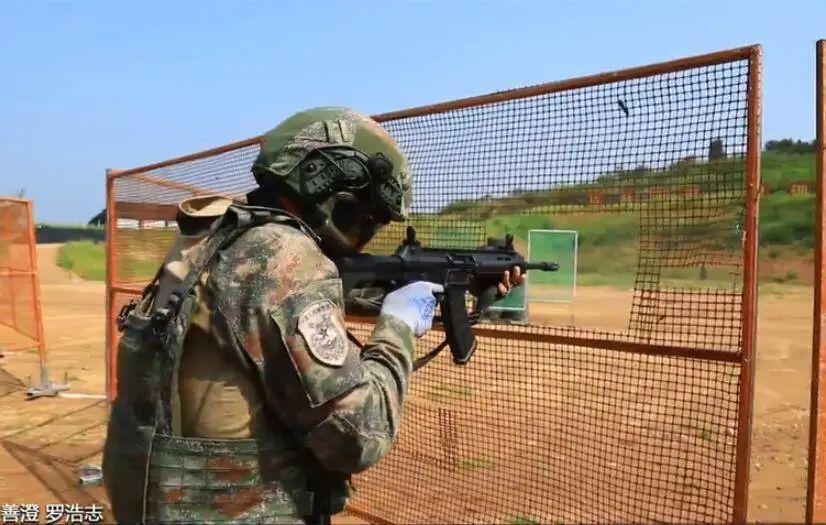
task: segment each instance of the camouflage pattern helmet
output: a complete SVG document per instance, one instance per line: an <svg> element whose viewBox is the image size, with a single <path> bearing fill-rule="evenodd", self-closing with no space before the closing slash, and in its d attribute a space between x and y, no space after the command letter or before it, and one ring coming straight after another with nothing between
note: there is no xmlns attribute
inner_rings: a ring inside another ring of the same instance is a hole
<svg viewBox="0 0 826 525"><path fill-rule="evenodd" d="M386 204L390 220L403 221L408 218L412 196L411 176L407 160L387 131L370 117L344 107L318 107L295 113L265 135L259 154L252 167L253 174L260 187L276 183L286 184L302 198L307 198L307 181L301 179L307 175L297 167L315 152L337 149L343 149L355 151L363 164L372 158L383 157L391 163L386 169L379 170L381 175L372 181L377 199Z"/></svg>

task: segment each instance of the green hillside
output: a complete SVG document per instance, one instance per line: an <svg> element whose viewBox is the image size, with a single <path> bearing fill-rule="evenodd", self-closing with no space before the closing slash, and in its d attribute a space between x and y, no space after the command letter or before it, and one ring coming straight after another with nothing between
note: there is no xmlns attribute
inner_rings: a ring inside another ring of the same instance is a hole
<svg viewBox="0 0 826 525"><path fill-rule="evenodd" d="M641 166L635 170L611 172L588 184L577 184L543 190L519 191L503 198L455 201L436 214L414 216L411 221L420 233L419 238L426 246L476 247L488 236L500 237L507 233L515 235L517 249L526 254L527 231L538 229L576 230L578 234L578 283L632 285L637 271L641 211L647 206L655 226L659 213L665 219L682 214L692 224L683 224L663 237L671 237L671 244L662 248L666 255L685 257L679 250L700 242L705 251L737 253L740 237L733 225L737 222L730 214L742 201L742 159L721 159L709 163L682 161L665 170L653 171ZM763 281L807 283L811 281L814 207L814 195L789 195L785 190L790 182L814 180L814 154L767 151L762 154L762 180L771 191L760 200L760 273ZM118 272L122 277L151 277L169 240L158 236L174 234L170 231L123 231L120 240L130 246L119 259ZM68 243L61 249L58 264L91 279L103 279L103 247L85 243ZM730 283L733 279L728 268L713 261L692 260L688 268L679 266L657 270L662 277L691 281L700 285ZM643 196L653 188L668 188L673 195L690 186L699 186L702 196L681 195L665 204L638 202L632 204L621 202L620 193L631 190ZM366 249L371 252L387 253L397 246L404 233L404 225L393 224L380 233ZM588 204L588 192L602 192L605 200L597 207ZM726 216L718 222L708 221L715 212Z"/></svg>
<svg viewBox="0 0 826 525"><path fill-rule="evenodd" d="M814 181L815 160L813 153L801 154L774 152L764 152L761 158L761 177L763 182L768 184L769 188L772 192L784 191L789 183L797 181Z"/></svg>
<svg viewBox="0 0 826 525"><path fill-rule="evenodd" d="M678 163L665 170L654 171L641 167L634 170L607 174L588 184L578 184L544 190L516 192L504 198L455 201L444 208L440 216L478 216L481 223L478 228L490 236L514 235L518 249L525 250L528 231L535 229L578 230L580 282L584 284L616 283L626 285L632 283L637 271L637 243L640 236L640 216L648 205L652 223L647 229L655 228L658 213L665 223L681 224L672 231L673 245L662 250L676 259L682 258L680 244L700 243L709 251L735 253L739 250L740 237L735 225L739 222L733 214L739 210L742 199L742 159L723 159L707 163L688 161ZM791 195L785 191L791 182L814 181L814 154L767 151L762 154L761 176L769 191L761 197L759 218L760 272L762 281L806 283L810 281L813 240L814 199L813 194ZM711 261L697 262L692 268L660 268L660 275L669 278L694 281L700 285L708 285L709 281L732 282L731 268ZM632 189L643 197L654 188L667 188L673 196L690 186L697 186L703 194L698 197L684 195L665 204L639 202L622 204L619 195ZM588 205L588 192L602 192L604 201L598 206ZM707 218L727 210L731 214L718 222ZM680 214L687 223L695 219L695 224L683 224L675 219Z"/></svg>

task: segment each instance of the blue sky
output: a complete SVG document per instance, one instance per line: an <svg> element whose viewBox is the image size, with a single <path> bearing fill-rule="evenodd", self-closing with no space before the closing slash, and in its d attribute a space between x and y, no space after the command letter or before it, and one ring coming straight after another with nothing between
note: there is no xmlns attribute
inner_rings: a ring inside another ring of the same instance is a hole
<svg viewBox="0 0 826 525"><path fill-rule="evenodd" d="M370 114L758 43L764 45L764 91L763 138L813 138L814 41L826 37L826 1L564 1L355 1L224 1L136 2L9 0L0 4L0 194L12 194L23 187L35 203L36 221L85 222L104 206L104 169L133 167L260 134L296 110L319 105L348 105Z"/></svg>

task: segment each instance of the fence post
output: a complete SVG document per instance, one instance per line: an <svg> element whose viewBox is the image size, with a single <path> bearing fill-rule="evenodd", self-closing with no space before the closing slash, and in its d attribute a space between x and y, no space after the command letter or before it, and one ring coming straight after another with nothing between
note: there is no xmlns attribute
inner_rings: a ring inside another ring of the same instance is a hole
<svg viewBox="0 0 826 525"><path fill-rule="evenodd" d="M747 140L745 180L745 205L743 255L742 343L737 436L737 460L736 465L733 522L738 523L746 523L748 510L748 496L750 465L751 428L753 408L753 390L756 354L757 302L757 270L758 220L760 177L760 155L761 47L754 47L751 52L748 69L748 89Z"/></svg>
<svg viewBox="0 0 826 525"><path fill-rule="evenodd" d="M826 229L824 229L824 201L826 197L826 121L826 51L826 40L820 40L816 45L816 84L815 88L816 100L816 145L815 158L816 164L814 244L814 274L813 329L810 416L806 512L806 522L810 523L826 521L826 457L822 448L826 441L826 409L820 386L826 382L826 356L823 352L824 314L823 298L825 294L823 249L826 244Z"/></svg>
<svg viewBox="0 0 826 525"><path fill-rule="evenodd" d="M56 397L59 393L70 389L66 383L54 383L50 380L47 366L45 338L43 327L41 300L38 272L33 207L32 202L28 200L27 207L27 214L29 222L29 227L27 233L27 240L30 262L30 275L34 310L38 345L40 376L38 385L30 385L26 392L27 397L31 398L48 397Z"/></svg>

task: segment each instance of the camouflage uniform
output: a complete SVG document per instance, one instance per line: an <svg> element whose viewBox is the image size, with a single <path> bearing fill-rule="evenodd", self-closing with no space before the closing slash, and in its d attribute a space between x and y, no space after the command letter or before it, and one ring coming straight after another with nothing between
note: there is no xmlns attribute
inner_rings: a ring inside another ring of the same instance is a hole
<svg viewBox="0 0 826 525"><path fill-rule="evenodd" d="M344 325L342 287L336 267L320 250L314 232L285 212L237 205L213 196L181 203L178 220L182 232L141 301L121 313L122 333L118 356L118 396L112 407L104 453L104 479L118 522L211 523L301 523L304 516L341 512L347 498L349 476L377 463L388 451L400 426L402 406L412 368L414 337L410 326L391 316L380 315L369 341L362 350L348 340ZM302 148L292 148L291 154L298 163Z"/></svg>

